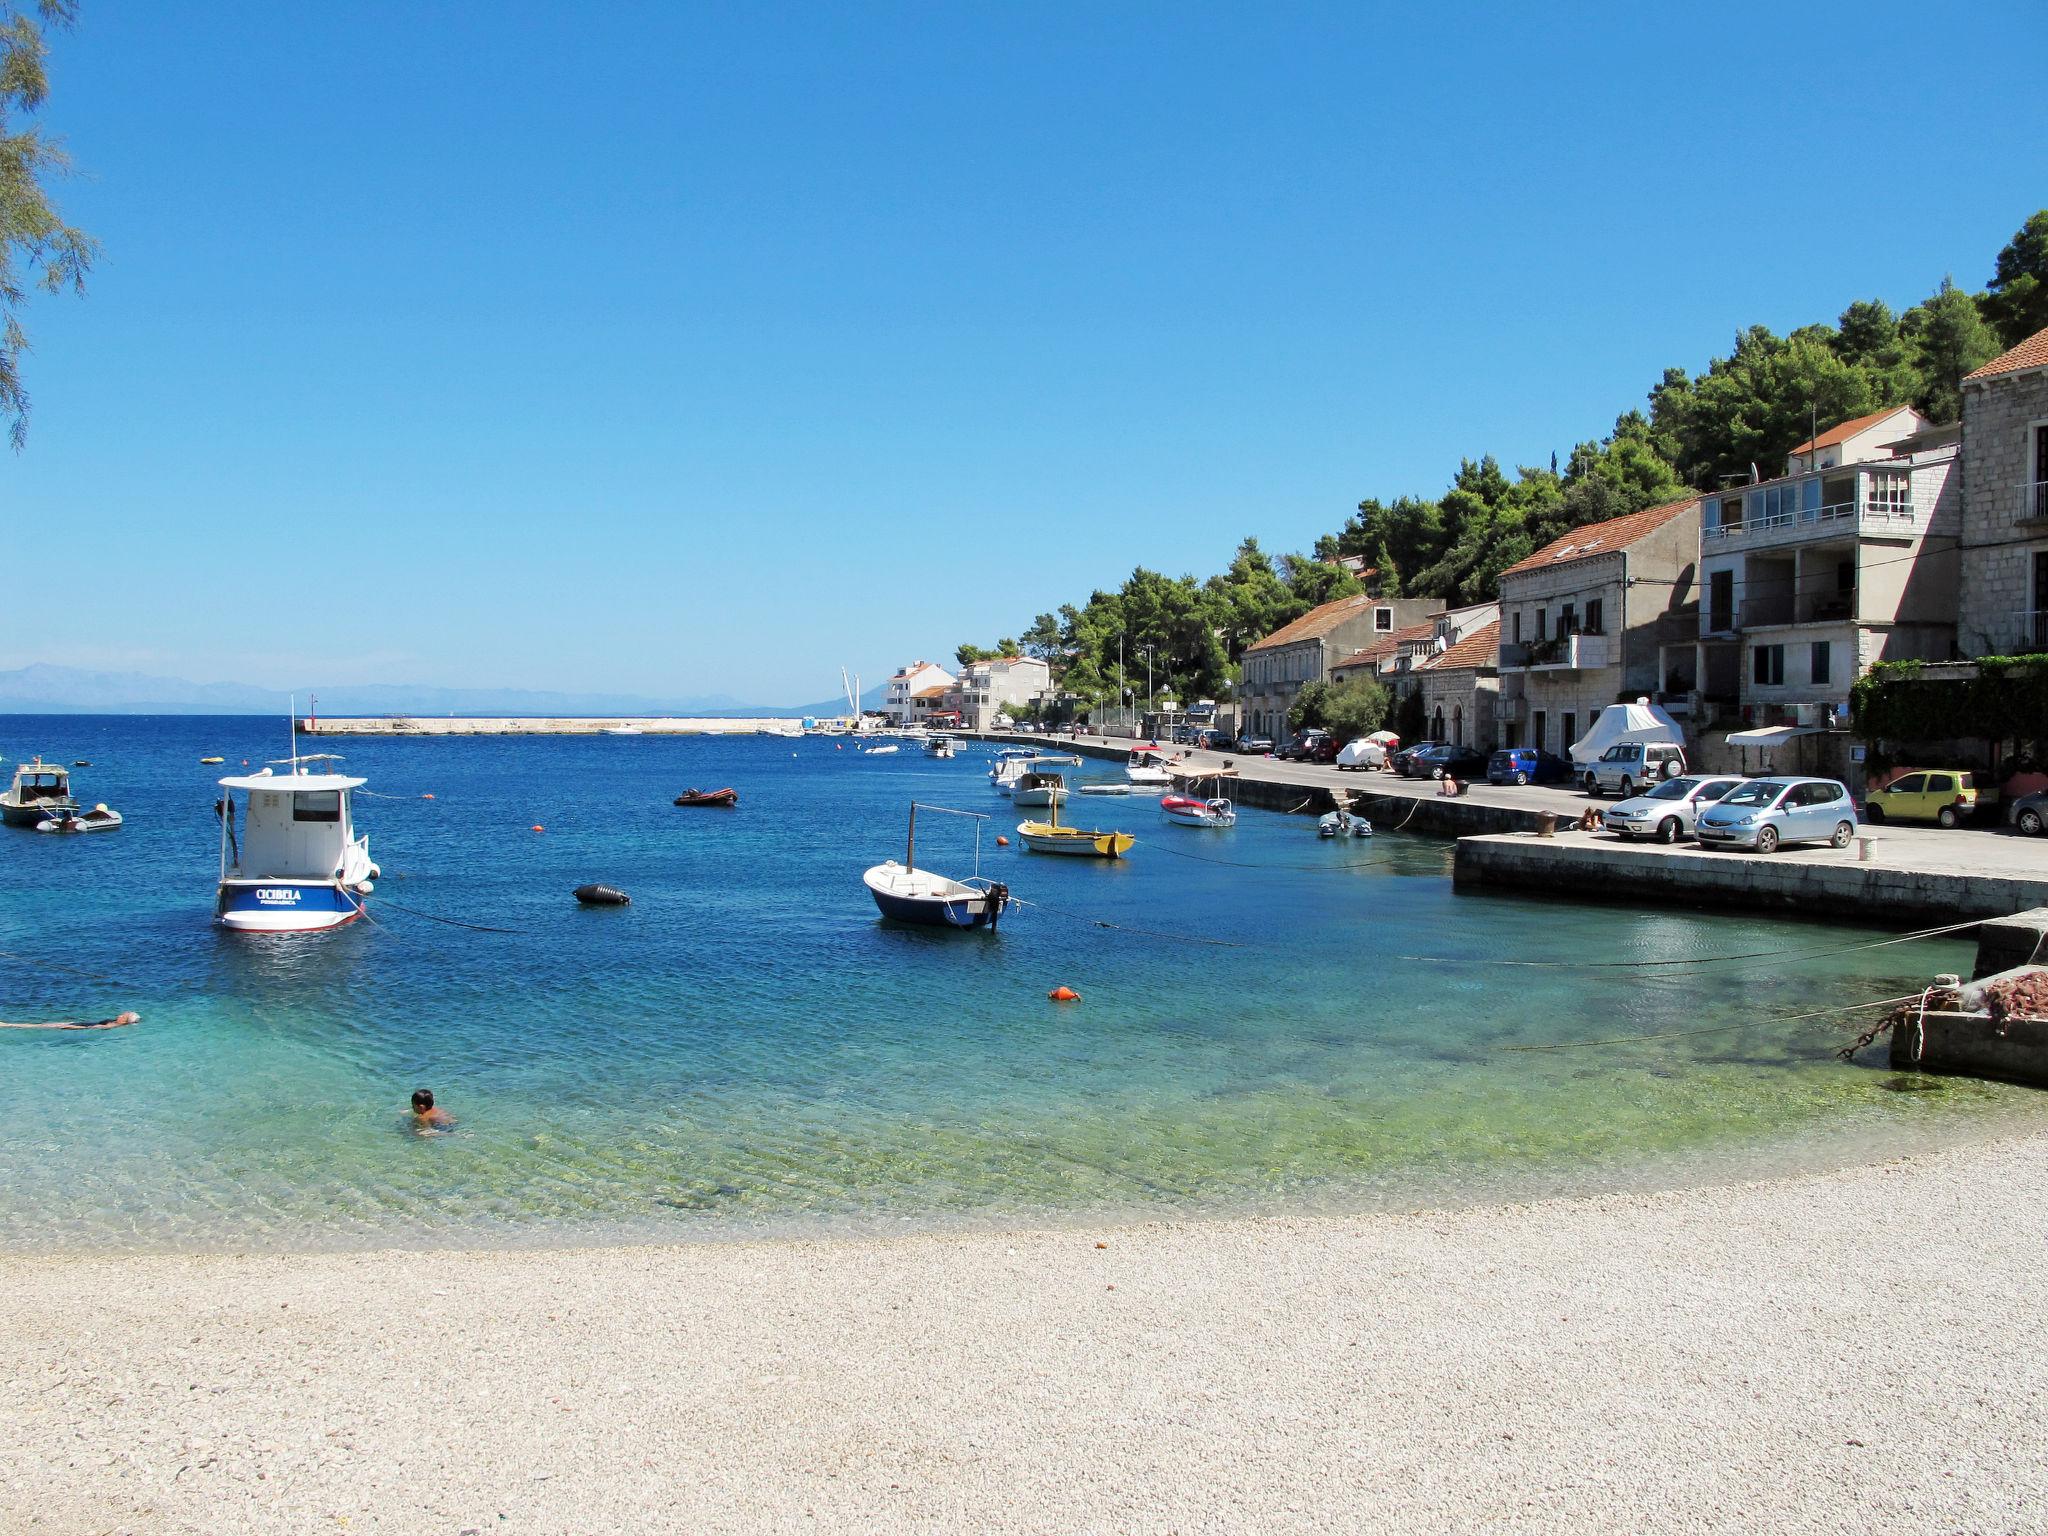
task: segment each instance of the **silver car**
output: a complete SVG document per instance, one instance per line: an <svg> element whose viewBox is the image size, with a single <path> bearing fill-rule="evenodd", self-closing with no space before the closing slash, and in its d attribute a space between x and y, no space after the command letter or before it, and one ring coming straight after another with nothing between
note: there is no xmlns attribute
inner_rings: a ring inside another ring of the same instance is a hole
<svg viewBox="0 0 2048 1536"><path fill-rule="evenodd" d="M1783 844L1802 841L1825 841L1840 849L1847 846L1856 832L1856 810L1847 790L1839 781L1810 778L1774 778L1745 781L1698 816L1696 834L1702 846L1752 848L1767 855Z"/></svg>
<svg viewBox="0 0 2048 1536"><path fill-rule="evenodd" d="M1616 804L1604 813L1605 827L1625 841L1638 836L1654 836L1658 842L1668 844L1695 832L1698 814L1744 783L1743 779L1732 777L1682 777L1668 780L1648 792Z"/></svg>
<svg viewBox="0 0 2048 1536"><path fill-rule="evenodd" d="M2007 822L2025 836L2040 836L2048 831L2048 790L2034 792L2014 798L2007 804Z"/></svg>

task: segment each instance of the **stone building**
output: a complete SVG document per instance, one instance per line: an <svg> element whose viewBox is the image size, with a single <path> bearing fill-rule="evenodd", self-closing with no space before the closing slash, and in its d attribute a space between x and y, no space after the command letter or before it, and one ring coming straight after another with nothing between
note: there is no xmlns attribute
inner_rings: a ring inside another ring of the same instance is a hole
<svg viewBox="0 0 2048 1536"><path fill-rule="evenodd" d="M947 694L947 708L958 711L963 728L982 732L994 728L997 715L1047 696L1050 690L1049 664L1041 659L1019 656L994 658L969 663Z"/></svg>
<svg viewBox="0 0 2048 1536"><path fill-rule="evenodd" d="M1573 530L1502 572L1499 583L1501 616L1499 746L1532 746L1564 755L1607 705L1644 695L1686 698L1693 688L1701 502L1694 497Z"/></svg>
<svg viewBox="0 0 2048 1536"><path fill-rule="evenodd" d="M1852 684L1877 660L1947 660L1956 645L1958 496L1956 428L1937 426L1910 407L1896 407L1843 423L1791 451L1786 474L1705 497L1701 516L1699 629L1694 670L1701 707L1693 723L1703 729L1711 715L1738 712L1745 725L1846 726Z"/></svg>
<svg viewBox="0 0 2048 1536"><path fill-rule="evenodd" d="M1961 585L1957 646L1966 656L2048 653L2048 329L2042 330L1964 378L1962 438Z"/></svg>
<svg viewBox="0 0 2048 1536"><path fill-rule="evenodd" d="M1332 682L1369 674L1398 702L1410 693L1420 693L1431 739L1491 749L1495 737L1498 691L1499 604L1489 603L1447 610L1384 638L1331 667Z"/></svg>
<svg viewBox="0 0 2048 1536"><path fill-rule="evenodd" d="M1279 741L1287 733L1287 713L1304 684L1329 679L1332 666L1378 639L1444 610L1444 601L1430 598L1387 599L1360 595L1327 602L1258 641L1244 652L1239 697L1243 730Z"/></svg>
<svg viewBox="0 0 2048 1536"><path fill-rule="evenodd" d="M891 724L902 725L922 716L915 713L912 701L917 694L935 688L942 692L953 685L954 676L937 663L917 659L899 670L888 681L885 691L884 713Z"/></svg>

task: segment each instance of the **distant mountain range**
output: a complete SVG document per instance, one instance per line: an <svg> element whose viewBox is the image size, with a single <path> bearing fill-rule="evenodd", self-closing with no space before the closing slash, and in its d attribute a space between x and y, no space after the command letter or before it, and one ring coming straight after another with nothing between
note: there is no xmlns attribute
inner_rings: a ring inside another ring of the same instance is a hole
<svg viewBox="0 0 2048 1536"><path fill-rule="evenodd" d="M514 689L456 688L395 684L303 688L295 695L302 714L311 694L317 694L320 713L333 716L388 715L580 716L601 715L784 717L845 714L844 697L803 705L750 705L723 693L666 698L613 694L586 694ZM138 673L113 673L39 664L0 673L0 714L173 714L268 715L282 713L288 697L276 690L235 683L203 683ZM861 695L864 708L879 709L886 691L879 685Z"/></svg>

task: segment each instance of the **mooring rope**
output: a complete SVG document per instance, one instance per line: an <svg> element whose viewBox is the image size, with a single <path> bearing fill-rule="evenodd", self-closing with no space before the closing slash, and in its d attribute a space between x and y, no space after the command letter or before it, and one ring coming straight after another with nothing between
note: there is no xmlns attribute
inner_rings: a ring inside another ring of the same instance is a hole
<svg viewBox="0 0 2048 1536"><path fill-rule="evenodd" d="M1009 898L1011 906L1034 907L1051 914L1099 928L1159 939L1217 947L1252 947L1243 942L1140 928L1111 922L1049 906L1034 899L1030 900L1013 895Z"/></svg>
<svg viewBox="0 0 2048 1536"><path fill-rule="evenodd" d="M1646 969L1711 966L1777 958L1818 958L1933 938L1982 925L1981 918L1848 945L1821 949L1780 949L1727 955L1608 961L1527 960L1480 956L1458 956L1403 954L1392 957L1398 960L1457 965L1484 965L1523 968L1589 970Z"/></svg>
<svg viewBox="0 0 2048 1536"><path fill-rule="evenodd" d="M1540 1044L1507 1045L1497 1048L1504 1052L1543 1052L1609 1045L1655 1041L1696 1036L1798 1022L1826 1016L1892 1006L1920 995L1916 993L1872 1002L1838 1005L1790 1015L1775 1015L1718 1026L1654 1033Z"/></svg>

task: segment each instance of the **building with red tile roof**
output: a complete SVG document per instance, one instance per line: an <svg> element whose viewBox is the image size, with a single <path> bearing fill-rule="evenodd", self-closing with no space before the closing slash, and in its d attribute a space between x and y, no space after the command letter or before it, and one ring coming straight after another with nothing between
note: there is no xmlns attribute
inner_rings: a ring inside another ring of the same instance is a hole
<svg viewBox="0 0 2048 1536"><path fill-rule="evenodd" d="M2048 654L2048 330L2043 328L1963 379L1961 565L1957 644L1963 656Z"/></svg>
<svg viewBox="0 0 2048 1536"><path fill-rule="evenodd" d="M1258 640L1244 651L1238 696L1242 730L1279 740L1288 732L1287 715L1303 685L1329 679L1332 664L1443 610L1444 600L1423 598L1387 599L1358 595L1322 604Z"/></svg>

